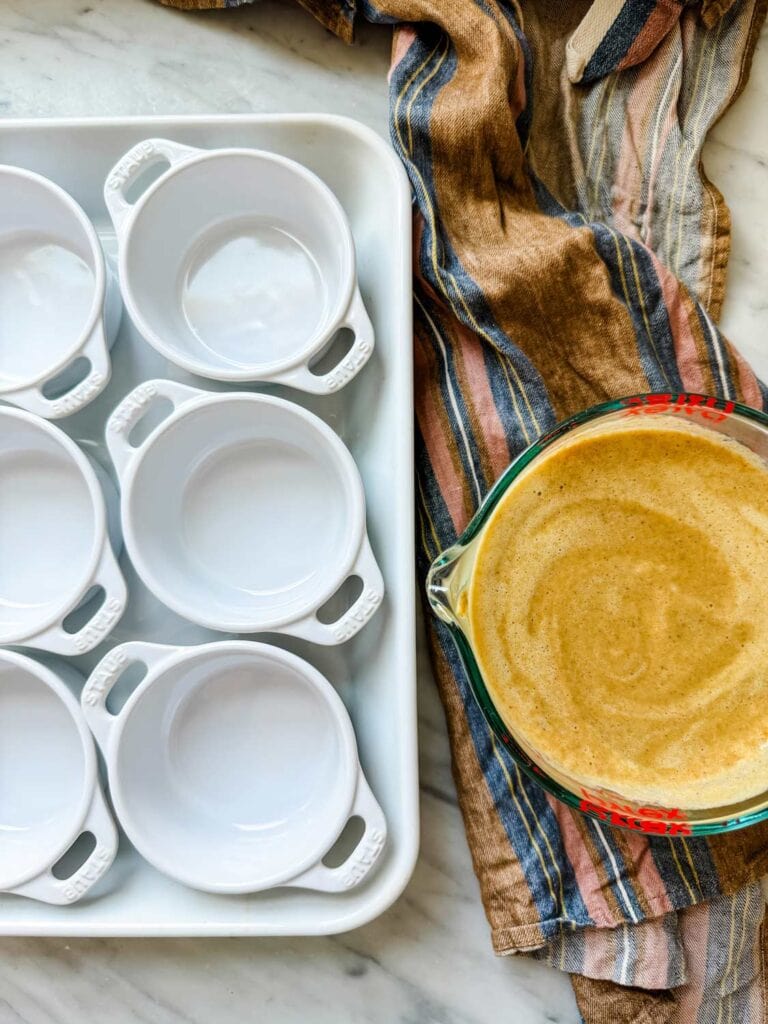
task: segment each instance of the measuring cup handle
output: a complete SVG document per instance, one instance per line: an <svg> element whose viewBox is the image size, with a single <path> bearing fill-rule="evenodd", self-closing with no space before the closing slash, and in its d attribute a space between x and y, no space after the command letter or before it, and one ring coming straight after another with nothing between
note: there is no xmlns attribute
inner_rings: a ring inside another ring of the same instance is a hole
<svg viewBox="0 0 768 1024"><path fill-rule="evenodd" d="M108 636L122 615L127 604L127 588L109 539L105 537L105 544L101 559L91 585L101 587L104 592L104 599L88 621L77 632L68 633L61 622L25 641L23 645L29 647L64 656L74 656L89 652Z"/></svg>
<svg viewBox="0 0 768 1024"><path fill-rule="evenodd" d="M84 863L67 879L57 879L49 869L12 890L16 894L50 904L67 905L75 902L84 896L108 870L114 861L118 846L118 834L101 790L97 783L88 814L77 838L89 832L96 840L94 848Z"/></svg>
<svg viewBox="0 0 768 1024"><path fill-rule="evenodd" d="M286 384L312 394L325 395L338 391L359 373L371 357L374 347L374 330L361 296L358 285L356 283L352 299L345 315L338 328L346 328L354 332L354 341L349 351L333 369L322 375L317 375L311 371L307 363L269 378L270 382Z"/></svg>
<svg viewBox="0 0 768 1024"><path fill-rule="evenodd" d="M112 413L107 421L106 434L107 447L119 478L122 479L129 464L148 439L138 446L131 445L129 435L157 399L167 399L172 403L174 410L192 401L208 395L208 392L172 381L163 379L155 379L141 384L128 394Z"/></svg>
<svg viewBox="0 0 768 1024"><path fill-rule="evenodd" d="M327 646L342 643L354 637L372 617L382 602L384 594L384 581L366 534L363 539L356 561L345 578L358 577L362 582L362 590L356 601L336 622L328 624L320 622L315 611L303 619L286 627L285 632L309 641Z"/></svg>
<svg viewBox="0 0 768 1024"><path fill-rule="evenodd" d="M285 884L289 886L328 892L342 892L357 886L371 873L382 855L387 839L387 824L382 810L360 767L355 798L349 818L360 817L365 825L365 830L356 848L344 863L332 869L320 862Z"/></svg>
<svg viewBox="0 0 768 1024"><path fill-rule="evenodd" d="M121 228L134 204L126 199L126 192L146 168L161 161L167 161L171 168L189 160L202 151L167 139L153 138L136 144L116 163L107 176L104 188L104 200L119 238L121 232Z"/></svg>
<svg viewBox="0 0 768 1024"><path fill-rule="evenodd" d="M144 664L148 669L166 659L178 649L174 646L159 645L138 641L134 641L117 646L102 659L90 675L83 688L80 700L84 717L103 754L107 754L111 732L119 716L111 713L107 707L107 700L112 690L128 668L135 664Z"/></svg>

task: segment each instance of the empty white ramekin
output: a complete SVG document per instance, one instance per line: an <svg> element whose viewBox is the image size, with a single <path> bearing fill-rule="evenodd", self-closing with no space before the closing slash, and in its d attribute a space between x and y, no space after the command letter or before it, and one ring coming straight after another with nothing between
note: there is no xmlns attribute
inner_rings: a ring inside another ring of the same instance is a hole
<svg viewBox="0 0 768 1024"><path fill-rule="evenodd" d="M107 423L107 444L120 480L123 534L133 565L147 587L173 611L207 628L236 633L282 632L322 644L337 644L355 635L376 611L383 597L383 580L366 535L364 488L352 456L335 433L316 416L297 405L272 396L246 393L210 393L164 379L140 384L116 409ZM363 588L351 608L329 625L316 614L350 576L360 578ZM130 445L130 434L150 407L159 398L169 399L175 408L137 448Z"/></svg>
<svg viewBox="0 0 768 1024"><path fill-rule="evenodd" d="M126 607L127 591L112 548L120 539L117 493L107 475L58 427L29 413L9 407L0 407L0 644L25 646L68 656L89 651L108 635ZM89 620L71 632L62 624L96 586L103 589L103 599ZM111 506L109 518L105 501Z"/></svg>
<svg viewBox="0 0 768 1024"><path fill-rule="evenodd" d="M301 658L269 645L240 640L186 648L132 642L116 647L95 669L82 692L82 709L106 760L113 803L120 823L139 853L160 871L193 888L216 893L248 893L283 885L331 892L346 890L360 883L375 866L386 842L387 824L360 767L353 728L342 701L325 678ZM136 663L145 665L147 673L116 716L107 709L107 696L128 667ZM362 838L340 866L326 867L323 860L353 816L364 823Z"/></svg>
<svg viewBox="0 0 768 1024"><path fill-rule="evenodd" d="M78 693L84 681L71 667L53 662L48 667L18 653L0 650L0 865L0 890L53 904L70 904L82 898L110 866L117 850L117 834L99 785L94 745L73 692ZM92 834L95 844L84 862L72 874L60 876L51 871L84 833Z"/></svg>
<svg viewBox="0 0 768 1024"><path fill-rule="evenodd" d="M111 377L109 350L117 335L122 307L117 280L106 263L96 231L79 205L61 188L40 175L16 167L0 166L0 398L51 420L78 412L104 389Z"/></svg>
<svg viewBox="0 0 768 1024"><path fill-rule="evenodd" d="M103 194L118 236L121 286L125 303L138 330L153 347L178 366L204 377L225 381L270 381L322 395L339 389L357 374L373 352L373 330L356 281L354 241L343 209L329 188L305 167L281 156L253 149L200 150L162 139L149 139L134 146L109 173ZM326 351L342 327L355 335L350 349L332 370L317 374L309 367ZM131 204L130 198L145 171L164 162L169 168Z"/></svg>

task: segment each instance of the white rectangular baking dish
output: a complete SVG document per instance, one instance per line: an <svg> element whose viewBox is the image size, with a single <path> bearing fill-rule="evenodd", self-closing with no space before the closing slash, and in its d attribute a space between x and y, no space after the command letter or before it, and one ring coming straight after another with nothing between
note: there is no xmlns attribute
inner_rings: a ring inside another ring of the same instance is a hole
<svg viewBox="0 0 768 1024"><path fill-rule="evenodd" d="M249 116L0 121L0 161L37 171L67 189L94 222L110 258L116 249L101 195L106 174L120 156L144 137L161 136L199 147L247 146L266 149L298 160L319 175L336 194L348 216L356 244L361 289L376 330L376 347L369 366L347 387L328 397L315 397L273 386L263 388L301 403L325 419L349 446L361 471L367 495L369 533L386 581L385 606L355 639L339 647L325 648L273 636L268 639L307 658L336 685L354 721L363 767L388 819L390 841L380 869L360 889L333 895L286 889L248 896L214 896L186 888L158 873L137 856L123 837L117 863L93 891L94 898L69 907L54 907L12 896L0 896L0 935L97 936L164 936L311 935L341 932L368 922L389 907L404 889L415 865L419 839L416 727L413 431L410 272L410 194L406 175L391 149L371 130L348 119L321 115ZM113 377L107 389L90 406L59 424L109 470L102 429L106 415L136 384L149 378L168 377L218 391L227 388L176 370L139 337L125 315L113 353ZM107 642L76 662L87 673L110 647L130 639L189 644L223 638L178 618L148 594L123 556L130 593L129 609Z"/></svg>

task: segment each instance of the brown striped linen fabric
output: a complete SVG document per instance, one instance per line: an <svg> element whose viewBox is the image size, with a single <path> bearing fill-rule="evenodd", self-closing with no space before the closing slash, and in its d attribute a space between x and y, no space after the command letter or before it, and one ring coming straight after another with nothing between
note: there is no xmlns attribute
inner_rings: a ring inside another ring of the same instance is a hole
<svg viewBox="0 0 768 1024"><path fill-rule="evenodd" d="M724 295L730 225L724 199L701 171L700 154L707 131L743 87L767 0L710 0L706 2L582 0L304 0L304 5L346 40L356 15L396 26L390 84L392 142L409 174L415 196L414 285L419 573L458 536L493 483L514 456L563 417L609 398L641 392L702 392L764 408L768 393L716 327ZM759 825L723 836L682 840L622 831L572 811L542 791L498 746L473 698L446 627L429 621L434 667L448 722L457 788L494 947L498 954L526 953L570 973L585 1022L766 1023L764 904L757 880L768 871L768 828Z"/></svg>

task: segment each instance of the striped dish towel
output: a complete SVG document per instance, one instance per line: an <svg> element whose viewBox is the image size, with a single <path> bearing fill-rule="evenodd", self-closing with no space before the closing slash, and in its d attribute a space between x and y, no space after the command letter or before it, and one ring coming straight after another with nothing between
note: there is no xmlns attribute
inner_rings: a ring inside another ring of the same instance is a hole
<svg viewBox="0 0 768 1024"><path fill-rule="evenodd" d="M415 200L414 274L419 566L422 577L433 557L456 539L508 461L563 417L608 398L644 391L701 391L764 408L767 392L717 328L729 248L729 215L721 195L700 171L700 152L707 131L744 85L767 0L588 2L568 0L358 0L358 14L396 27L391 85L391 139L411 178ZM620 831L571 811L527 779L497 744L470 692L464 671L446 628L430 617L434 664L448 722L460 801L495 949L500 954L527 953L571 973L580 1010L587 1024L635 1022L765 1023L764 904L757 880L768 871L768 827L758 826L725 836L684 841ZM301 0L345 40L352 36L355 0ZM186 0L193 6L230 6L225 0Z"/></svg>

